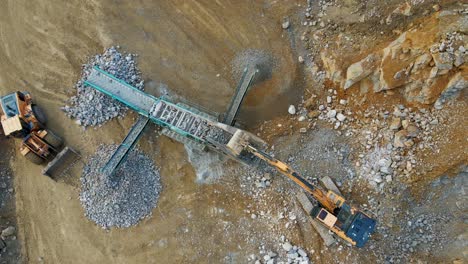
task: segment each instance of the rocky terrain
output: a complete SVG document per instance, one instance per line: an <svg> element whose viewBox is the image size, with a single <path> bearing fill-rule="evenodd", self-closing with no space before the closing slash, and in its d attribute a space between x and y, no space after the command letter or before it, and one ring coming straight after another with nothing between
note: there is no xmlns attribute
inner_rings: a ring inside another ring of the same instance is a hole
<svg viewBox="0 0 468 264"><path fill-rule="evenodd" d="M1 168L0 171L0 263L4 264L13 263L18 263L21 259L21 247L19 239L18 241L17 225L17 221L15 217L15 194L13 186L13 175L9 165L10 160L8 159L0 161ZM7 157L11 154L7 148L9 145L5 139L0 139L1 148L0 149L0 156Z"/></svg>
<svg viewBox="0 0 468 264"><path fill-rule="evenodd" d="M53 181L40 175L40 167L27 165L17 150L14 161L0 164L1 168L12 166L14 188L7 172L6 190L0 185L0 199L16 195L16 214L0 218L0 229L6 248L0 250L0 261L18 258L20 247L22 262L65 263L351 263L465 263L467 234L465 225L468 149L466 130L468 125L467 66L468 6L460 1L409 0L369 1L345 0L166 2L142 1L138 4L112 1L61 4L53 1L49 3L31 3L28 10L20 7L26 3L10 1L0 13L0 92L9 91L20 84L26 84L53 119L50 126L81 151L87 164L82 185L80 181L81 169L66 180ZM224 113L243 67L253 61L264 70L246 97L239 116L239 124L268 142L267 152L290 164L309 181L318 184L323 176L331 176L347 200L378 220L377 230L363 249L352 247L340 240L326 247L296 199L299 188L282 175L264 166L249 168L221 157L186 147L160 134L155 127L149 126L137 148L145 153L144 163L143 174L160 176L162 186L139 173L130 173L116 197L100 191L105 183L94 173L111 151L100 151L97 146L120 143L134 120L134 114L95 92L86 91L81 82L92 65L106 67L148 93L185 99L213 112ZM19 22L13 14L21 11L24 17ZM31 67L31 61L42 63L44 67ZM134 205L143 211L122 210ZM62 10L51 18L50 10ZM133 201L127 191L138 194ZM42 54L56 54L53 60ZM78 125L97 129L81 130ZM105 50L103 55L86 59ZM107 48L119 44L121 49Z"/></svg>

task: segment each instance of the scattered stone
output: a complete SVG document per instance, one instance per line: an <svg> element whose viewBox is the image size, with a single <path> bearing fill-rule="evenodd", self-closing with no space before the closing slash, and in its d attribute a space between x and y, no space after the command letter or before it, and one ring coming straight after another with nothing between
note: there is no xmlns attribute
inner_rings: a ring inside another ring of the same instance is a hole
<svg viewBox="0 0 468 264"><path fill-rule="evenodd" d="M2 229L1 235L0 235L2 239L4 239L10 236L14 235L16 230L15 227L12 226L8 226L8 227L3 230Z"/></svg>
<svg viewBox="0 0 468 264"><path fill-rule="evenodd" d="M283 249L286 251L290 251L292 248L292 246L290 242L286 242L282 244Z"/></svg>
<svg viewBox="0 0 468 264"><path fill-rule="evenodd" d="M412 7L410 3L406 2L396 8L393 12L395 14L400 14L406 16L411 16L412 14L411 9L412 11Z"/></svg>
<svg viewBox="0 0 468 264"><path fill-rule="evenodd" d="M287 19L287 21L284 21L282 24L282 28L284 29L288 29L290 27L290 23Z"/></svg>
<svg viewBox="0 0 468 264"><path fill-rule="evenodd" d="M327 117L330 118L335 118L337 114L337 111L335 110L331 110L327 113Z"/></svg>
<svg viewBox="0 0 468 264"><path fill-rule="evenodd" d="M302 133L307 133L307 128L300 128L299 132Z"/></svg>
<svg viewBox="0 0 468 264"><path fill-rule="evenodd" d="M401 123L401 119L396 117L397 118L393 118L391 123L390 125L390 129L394 130L398 130L401 126L402 125Z"/></svg>
<svg viewBox="0 0 468 264"><path fill-rule="evenodd" d="M338 113L336 116L337 119L341 122L343 122L346 118L346 116L341 113Z"/></svg>
<svg viewBox="0 0 468 264"><path fill-rule="evenodd" d="M298 62L300 63L304 63L304 58L301 56L298 57Z"/></svg>
<svg viewBox="0 0 468 264"><path fill-rule="evenodd" d="M294 105L290 105L288 109L288 113L292 115L295 115L296 113L296 109Z"/></svg>
<svg viewBox="0 0 468 264"><path fill-rule="evenodd" d="M438 52L440 53L436 53L432 54L436 67L440 70L449 70L453 68L454 58L455 57L451 54L447 52Z"/></svg>
<svg viewBox="0 0 468 264"><path fill-rule="evenodd" d="M308 114L308 118L312 119L315 118L316 118L320 115L320 111L316 110L312 111L311 110Z"/></svg>
<svg viewBox="0 0 468 264"><path fill-rule="evenodd" d="M406 130L408 133L408 137L417 137L420 131L415 125L408 125L408 128L407 126Z"/></svg>

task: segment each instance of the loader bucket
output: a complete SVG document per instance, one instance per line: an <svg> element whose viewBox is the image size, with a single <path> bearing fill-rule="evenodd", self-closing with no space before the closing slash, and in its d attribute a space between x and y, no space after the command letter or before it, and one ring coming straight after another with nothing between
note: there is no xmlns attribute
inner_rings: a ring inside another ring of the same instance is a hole
<svg viewBox="0 0 468 264"><path fill-rule="evenodd" d="M76 151L71 148L67 147L65 147L61 152L57 154L53 160L49 162L47 166L43 169L42 174L48 176L52 178L56 178L56 177L61 175L66 172L69 168L73 166L75 163L80 157L80 156Z"/></svg>

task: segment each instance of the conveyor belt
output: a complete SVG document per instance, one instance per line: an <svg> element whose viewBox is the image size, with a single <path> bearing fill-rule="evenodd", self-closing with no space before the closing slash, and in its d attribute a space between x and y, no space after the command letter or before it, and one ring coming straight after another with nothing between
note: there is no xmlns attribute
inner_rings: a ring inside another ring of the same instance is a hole
<svg viewBox="0 0 468 264"><path fill-rule="evenodd" d="M221 144L226 144L229 139L231 134L217 125L217 121L213 118L190 107L169 102L163 99L152 96L143 92L102 70L96 67L94 67L85 84L119 101L125 105L140 113L141 117L136 123L111 158L103 168L102 172L107 175L111 175L120 164L136 141L149 120L164 128L164 134L185 144L192 144L206 146L212 146L209 139L217 141Z"/></svg>
<svg viewBox="0 0 468 264"><path fill-rule="evenodd" d="M107 176L110 176L115 170L120 165L143 131L147 124L149 120L146 116L140 116L136 122L132 127L130 131L114 153L113 154L106 164L102 169L102 173Z"/></svg>
<svg viewBox="0 0 468 264"><path fill-rule="evenodd" d="M233 126L235 122L235 119L237 115L242 102L251 84L254 77L260 71L254 67L248 67L250 68L245 68L241 79L236 89L235 95L232 100L225 117L223 123L228 125Z"/></svg>
<svg viewBox="0 0 468 264"><path fill-rule="evenodd" d="M84 83L106 94L128 106L133 109L143 114L147 115L153 105L158 99L150 95L145 93L130 85L118 79L104 71L96 67L95 67L88 78Z"/></svg>

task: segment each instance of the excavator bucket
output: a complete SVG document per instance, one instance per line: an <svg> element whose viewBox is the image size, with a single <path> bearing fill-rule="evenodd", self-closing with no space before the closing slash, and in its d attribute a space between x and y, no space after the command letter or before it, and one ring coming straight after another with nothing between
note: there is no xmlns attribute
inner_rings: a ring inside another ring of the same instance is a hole
<svg viewBox="0 0 468 264"><path fill-rule="evenodd" d="M80 156L75 150L71 149L73 148L65 147L61 152L57 154L53 160L49 162L47 166L43 169L42 174L50 177L55 179L57 177L68 171L68 169L74 165L76 161L80 160Z"/></svg>

